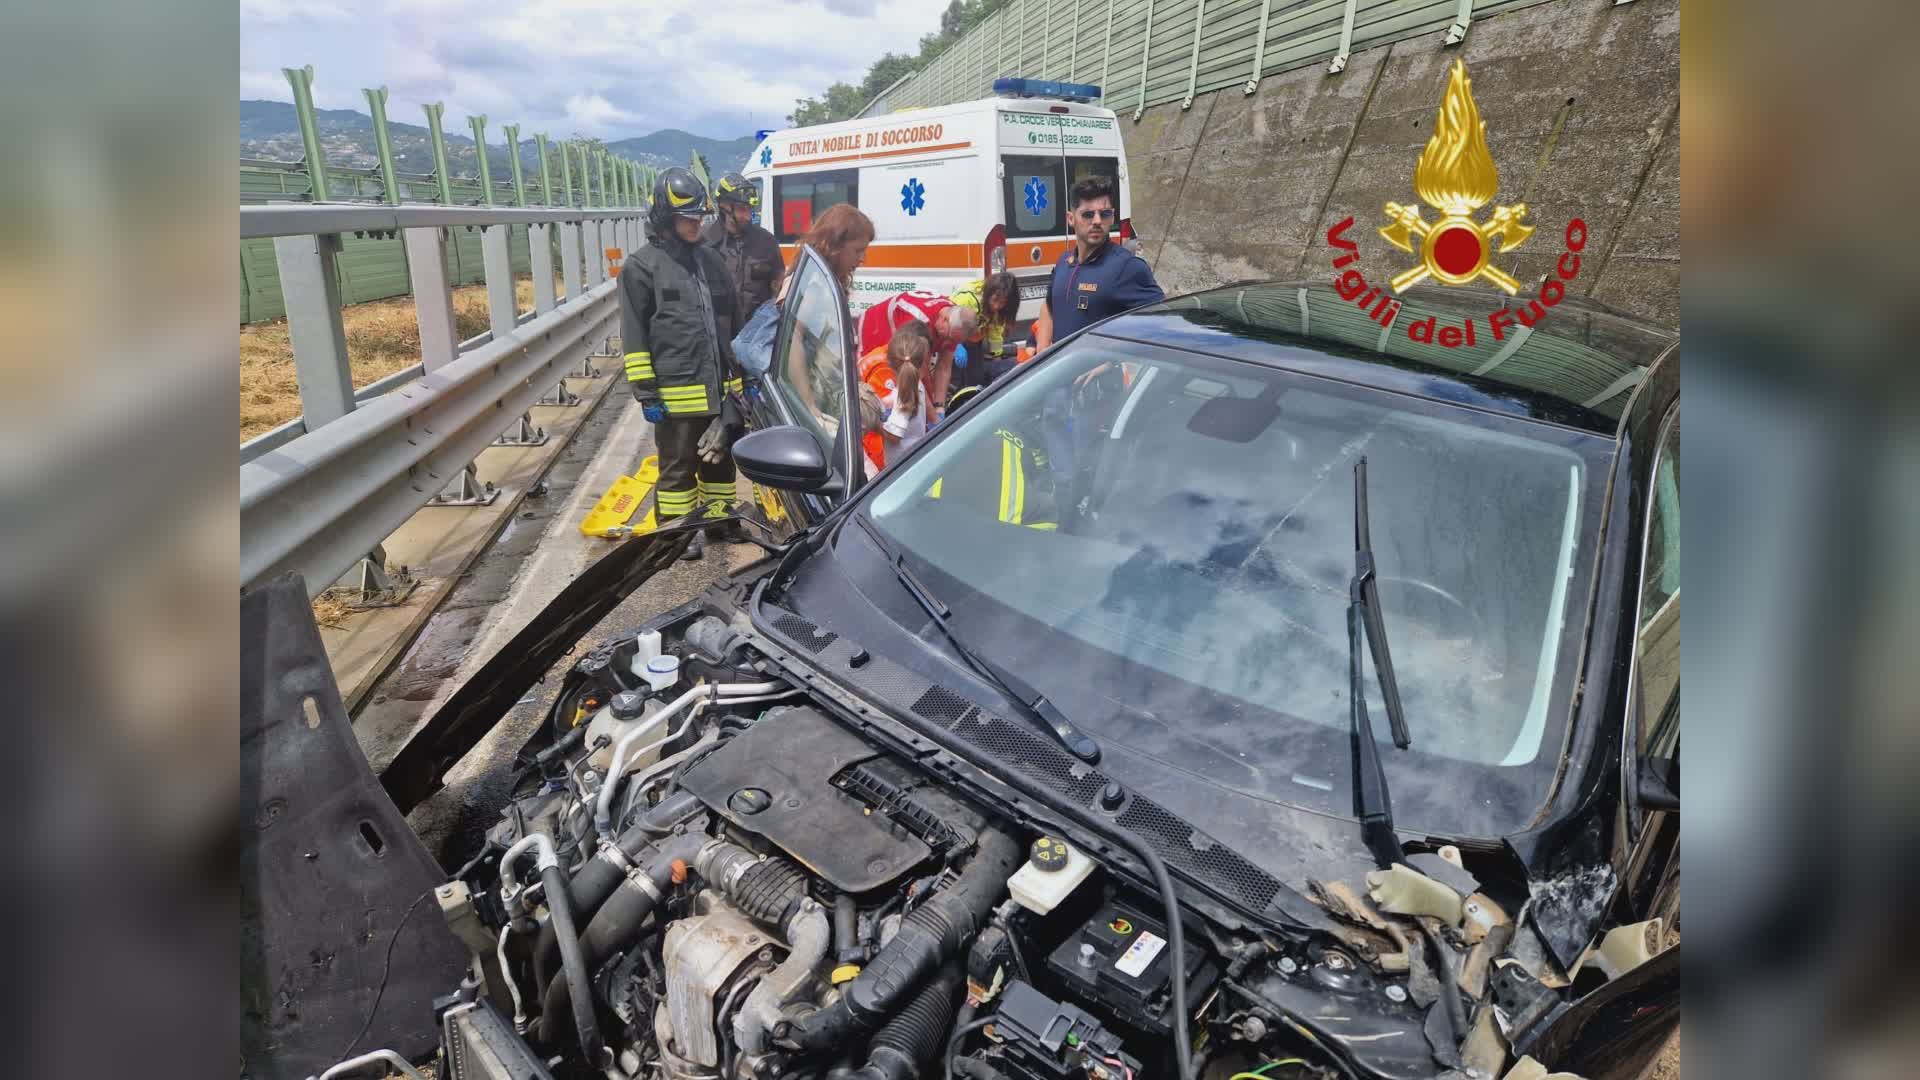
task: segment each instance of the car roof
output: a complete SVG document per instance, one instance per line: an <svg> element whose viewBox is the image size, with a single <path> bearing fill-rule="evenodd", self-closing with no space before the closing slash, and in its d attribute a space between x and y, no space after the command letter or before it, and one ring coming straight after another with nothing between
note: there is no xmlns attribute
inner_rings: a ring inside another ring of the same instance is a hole
<svg viewBox="0 0 1920 1080"><path fill-rule="evenodd" d="M1591 302L1569 298L1552 307L1530 330L1518 323L1519 310L1529 302L1491 290L1419 286L1407 291L1389 328L1327 284L1318 282L1269 282L1231 285L1179 297L1106 320L1088 333L1225 356L1613 436L1632 394L1651 366L1679 340L1676 332L1630 318ZM1409 329L1432 318L1436 329L1474 321L1475 344L1452 347L1410 339ZM1514 313L1514 326L1496 340L1487 317L1504 307Z"/></svg>

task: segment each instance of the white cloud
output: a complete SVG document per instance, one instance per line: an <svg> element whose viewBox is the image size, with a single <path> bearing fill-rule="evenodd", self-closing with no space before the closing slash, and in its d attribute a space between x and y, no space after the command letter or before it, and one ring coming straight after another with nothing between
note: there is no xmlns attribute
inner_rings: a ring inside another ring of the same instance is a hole
<svg viewBox="0 0 1920 1080"><path fill-rule="evenodd" d="M279 24L304 20L314 22L334 22L351 20L354 16L344 7L328 0L241 0L240 7L243 28L248 21Z"/></svg>
<svg viewBox="0 0 1920 1080"><path fill-rule="evenodd" d="M638 119L634 114L618 108L598 94L576 95L566 102L566 116L569 122L577 128L588 131L601 131L616 126L629 126Z"/></svg>
<svg viewBox="0 0 1920 1080"><path fill-rule="evenodd" d="M308 0L242 0L242 95L289 99L280 67L314 64L316 105L364 109L361 86L389 85L391 117L418 124L422 102L445 101L449 130L464 131L467 114L487 113L491 133L507 122L560 137L578 133L618 139L672 126L723 138L783 124L796 98L820 94L833 81L858 82L882 52L913 52L920 36L937 28L939 6L919 3L880 4L871 0L759 0L751 9L645 4L622 0L330 0L317 6L346 20L289 21L316 8Z"/></svg>

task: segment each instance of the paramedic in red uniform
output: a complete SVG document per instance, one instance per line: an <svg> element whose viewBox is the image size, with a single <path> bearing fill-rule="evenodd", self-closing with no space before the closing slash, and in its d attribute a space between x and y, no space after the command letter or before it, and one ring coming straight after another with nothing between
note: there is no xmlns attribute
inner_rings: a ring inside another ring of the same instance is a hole
<svg viewBox="0 0 1920 1080"><path fill-rule="evenodd" d="M954 348L977 335L979 320L974 311L943 296L923 291L900 293L877 303L862 314L860 327L861 353L865 354L889 344L896 327L909 322L918 322L928 327L933 343L933 358L925 377L930 420L937 420L947 400L953 373Z"/></svg>

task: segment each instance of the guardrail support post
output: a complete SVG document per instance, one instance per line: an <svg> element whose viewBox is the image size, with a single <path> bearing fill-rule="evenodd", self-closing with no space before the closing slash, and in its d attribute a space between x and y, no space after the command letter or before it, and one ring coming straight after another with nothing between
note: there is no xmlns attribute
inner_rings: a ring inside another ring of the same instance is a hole
<svg viewBox="0 0 1920 1080"><path fill-rule="evenodd" d="M481 189L482 206L494 206L494 195L490 175L490 167L485 139L487 117L483 114L478 116L469 116L469 123L474 136L479 182Z"/></svg>
<svg viewBox="0 0 1920 1080"><path fill-rule="evenodd" d="M451 181L442 124L443 104L436 102L423 106L428 123L434 164L434 175L440 194L440 202L444 205L453 205Z"/></svg>
<svg viewBox="0 0 1920 1080"><path fill-rule="evenodd" d="M427 226L402 230L420 335L422 363L426 373L430 374L449 363L456 357L458 348L449 281L446 268L445 232L441 226Z"/></svg>
<svg viewBox="0 0 1920 1080"><path fill-rule="evenodd" d="M1148 0L1147 5L1140 74L1139 92L1133 119L1138 122L1144 114L1149 63L1151 58L1151 50L1154 15L1154 0Z"/></svg>
<svg viewBox="0 0 1920 1080"><path fill-rule="evenodd" d="M580 222L570 221L559 224L561 255L562 283L566 298L570 300L578 299L584 292L581 264L582 227Z"/></svg>
<svg viewBox="0 0 1920 1080"><path fill-rule="evenodd" d="M1206 11L1205 0L1199 0L1190 55L1189 83L1181 105L1182 110L1189 110L1194 102L1197 85L1197 70L1201 47Z"/></svg>
<svg viewBox="0 0 1920 1080"><path fill-rule="evenodd" d="M546 444L550 437L544 428L536 426L529 412L523 413L515 425L496 439L493 445L512 447L534 447Z"/></svg>
<svg viewBox="0 0 1920 1080"><path fill-rule="evenodd" d="M329 201L325 158L318 135L311 93L314 70L311 64L301 68L284 68L283 72L290 85L304 147L312 201L319 202Z"/></svg>
<svg viewBox="0 0 1920 1080"><path fill-rule="evenodd" d="M402 201L385 108L388 97L388 89L383 87L363 89L367 98L373 125L382 178L388 204L398 205Z"/></svg>
<svg viewBox="0 0 1920 1080"><path fill-rule="evenodd" d="M489 505L499 496L499 490L490 482L482 482L478 479L476 466L470 462L447 487L428 502L428 506L480 506Z"/></svg>
<svg viewBox="0 0 1920 1080"><path fill-rule="evenodd" d="M351 412L354 402L334 257L343 249L339 234L281 236L273 240L296 367L296 376L307 430L312 431Z"/></svg>
<svg viewBox="0 0 1920 1080"><path fill-rule="evenodd" d="M514 205L518 207L526 207L526 194L519 151L518 134L518 125L502 125L509 153L510 172L515 195Z"/></svg>
<svg viewBox="0 0 1920 1080"><path fill-rule="evenodd" d="M514 332L517 324L517 309L510 251L511 226L503 224L482 226L481 237L483 269L489 303L489 325L496 340L501 340Z"/></svg>
<svg viewBox="0 0 1920 1080"><path fill-rule="evenodd" d="M572 171L571 154L567 143L563 141L555 147L560 160L562 180L562 187L564 194L563 205L569 208L575 207Z"/></svg>
<svg viewBox="0 0 1920 1080"><path fill-rule="evenodd" d="M548 137L543 133L536 133L534 137L540 164L540 177L543 206L550 207L554 205L547 147Z"/></svg>
<svg viewBox="0 0 1920 1080"><path fill-rule="evenodd" d="M1353 35L1357 14L1357 0L1345 0L1341 33L1337 51L1329 66L1329 74L1337 74L1343 71L1350 59Z"/></svg>
<svg viewBox="0 0 1920 1080"><path fill-rule="evenodd" d="M604 253L605 240L602 219L589 219L583 222L583 257L586 273L585 279L587 288L596 287L605 280Z"/></svg>
<svg viewBox="0 0 1920 1080"><path fill-rule="evenodd" d="M528 225L528 240L535 310L535 314L544 314L556 307L556 299L553 275L551 226L543 222Z"/></svg>
<svg viewBox="0 0 1920 1080"><path fill-rule="evenodd" d="M1472 23L1473 0L1459 0L1456 19L1455 23L1449 28L1444 40L1443 45L1455 45L1463 41Z"/></svg>

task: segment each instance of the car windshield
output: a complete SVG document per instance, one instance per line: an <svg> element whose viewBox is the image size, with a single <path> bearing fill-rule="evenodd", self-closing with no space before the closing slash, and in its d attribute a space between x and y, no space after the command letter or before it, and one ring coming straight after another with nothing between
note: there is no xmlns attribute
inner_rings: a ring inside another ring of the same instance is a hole
<svg viewBox="0 0 1920 1080"><path fill-rule="evenodd" d="M1590 434L1248 363L1086 334L948 422L934 439L885 477L865 510L954 611L952 625L974 649L1029 681L1115 754L1182 771L1245 796L1351 816L1346 601L1354 567L1353 464L1366 455L1380 596L1414 746L1396 751L1376 721L1400 826L1451 835L1496 836L1526 826L1550 793L1564 739L1611 442ZM1370 708L1383 715L1369 662Z"/></svg>

